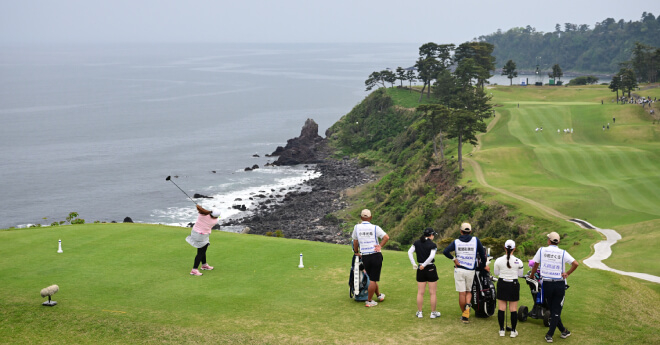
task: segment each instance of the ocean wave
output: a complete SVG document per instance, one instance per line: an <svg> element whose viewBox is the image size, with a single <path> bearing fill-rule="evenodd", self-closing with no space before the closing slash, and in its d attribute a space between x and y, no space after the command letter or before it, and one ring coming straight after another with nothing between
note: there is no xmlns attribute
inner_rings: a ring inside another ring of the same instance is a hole
<svg viewBox="0 0 660 345"><path fill-rule="evenodd" d="M319 177L320 173L307 168L295 167L270 167L254 170L248 174L279 175L271 182L251 185L250 183L258 179L240 179L206 187L209 199L198 199L197 203L208 209L216 207L221 210L221 220L238 219L251 215L256 207L263 201L268 200L275 203L281 202L287 193L294 191L308 191L312 188L304 183L310 180ZM154 210L150 216L158 223L175 226L185 226L196 221L198 213L194 207L184 206L174 206L164 209ZM247 210L242 211L233 207L241 207L244 205Z"/></svg>

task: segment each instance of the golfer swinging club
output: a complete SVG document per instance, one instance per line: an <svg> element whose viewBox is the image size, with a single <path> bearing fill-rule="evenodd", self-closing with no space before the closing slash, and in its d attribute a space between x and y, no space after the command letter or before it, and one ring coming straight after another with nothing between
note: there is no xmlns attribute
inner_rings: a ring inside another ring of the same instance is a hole
<svg viewBox="0 0 660 345"><path fill-rule="evenodd" d="M368 289L368 299L364 306L369 307L377 306L378 302L372 300L374 292L381 303L385 298L385 294L380 293L378 285L382 266L383 257L380 249L388 242L389 236L378 226L370 223L372 216L370 210L365 209L361 211L361 223L355 225L352 236L354 253L362 258L365 270L370 279L370 283ZM379 244L378 238L382 239Z"/></svg>
<svg viewBox="0 0 660 345"><path fill-rule="evenodd" d="M193 227L190 235L185 239L189 244L197 249L197 255L195 256L193 269L191 270L190 274L196 276L204 275L198 269L201 262L201 270L213 270L213 266L208 265L206 258L206 252L209 245L210 245L209 238L212 228L217 222L220 215L220 211L214 207L211 211L205 209L198 205L196 207L199 213L198 218Z"/></svg>

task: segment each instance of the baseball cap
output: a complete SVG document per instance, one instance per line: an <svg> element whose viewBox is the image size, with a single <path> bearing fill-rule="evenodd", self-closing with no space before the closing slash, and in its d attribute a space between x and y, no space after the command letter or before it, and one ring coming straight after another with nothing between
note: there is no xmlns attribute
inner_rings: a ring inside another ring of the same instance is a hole
<svg viewBox="0 0 660 345"><path fill-rule="evenodd" d="M369 218L371 217L371 213L370 210L366 209L363 209L361 212L361 217L364 218Z"/></svg>
<svg viewBox="0 0 660 345"><path fill-rule="evenodd" d="M515 249L516 246L515 241L509 239L509 240L506 241L504 245L505 247L506 248L511 249Z"/></svg>
<svg viewBox="0 0 660 345"><path fill-rule="evenodd" d="M221 217L220 216L220 210L216 208L212 208L211 212L211 216L215 218Z"/></svg>
<svg viewBox="0 0 660 345"><path fill-rule="evenodd" d="M437 234L434 230L433 228L429 227L424 230L424 236L428 237L432 235L436 236Z"/></svg>
<svg viewBox="0 0 660 345"><path fill-rule="evenodd" d="M471 232L471 224L466 222L461 224L460 230L466 232Z"/></svg>
<svg viewBox="0 0 660 345"><path fill-rule="evenodd" d="M560 239L560 237L558 233L556 232L552 232L547 235L547 236L553 244L554 243L559 243Z"/></svg>

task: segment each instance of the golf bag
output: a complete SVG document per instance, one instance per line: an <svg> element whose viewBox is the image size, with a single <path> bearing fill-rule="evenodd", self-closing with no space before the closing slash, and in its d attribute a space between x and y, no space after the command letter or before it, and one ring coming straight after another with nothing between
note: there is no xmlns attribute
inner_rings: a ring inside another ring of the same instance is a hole
<svg viewBox="0 0 660 345"><path fill-rule="evenodd" d="M526 321L528 317L535 319L542 319L545 327L548 327L550 323L550 310L546 300L543 294L543 282L538 271L537 271L534 277L529 277L529 272L527 273L526 278L527 285L529 286L533 298L534 304L531 311L529 311L527 306L522 305L519 307L518 316L519 321ZM566 289L568 289L569 285L566 285Z"/></svg>
<svg viewBox="0 0 660 345"><path fill-rule="evenodd" d="M348 283L349 287L349 297L354 299L356 301L368 301L368 289L370 282L368 275L364 271L364 266L360 257L356 255L353 255L351 266L351 270Z"/></svg>
<svg viewBox="0 0 660 345"><path fill-rule="evenodd" d="M496 289L489 272L483 269L476 269L472 289L472 299L471 303L477 317L484 318L492 316L495 312L497 304L496 297Z"/></svg>

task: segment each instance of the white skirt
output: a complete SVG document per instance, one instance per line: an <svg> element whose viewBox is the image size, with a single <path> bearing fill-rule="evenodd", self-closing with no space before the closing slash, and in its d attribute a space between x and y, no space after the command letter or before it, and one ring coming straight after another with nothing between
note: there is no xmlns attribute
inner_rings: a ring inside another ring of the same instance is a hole
<svg viewBox="0 0 660 345"><path fill-rule="evenodd" d="M201 234L195 231L196 230L191 230L191 234L187 237L186 236L186 241L192 246L196 248L201 248L210 243L209 240L209 234Z"/></svg>

